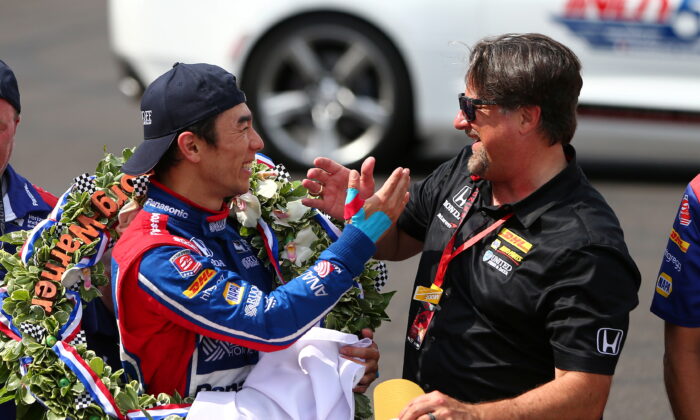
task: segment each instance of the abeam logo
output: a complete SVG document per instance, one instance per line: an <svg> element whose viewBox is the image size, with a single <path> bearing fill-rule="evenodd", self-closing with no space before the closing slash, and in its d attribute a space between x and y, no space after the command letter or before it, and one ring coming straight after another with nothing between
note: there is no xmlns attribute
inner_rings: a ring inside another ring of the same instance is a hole
<svg viewBox="0 0 700 420"><path fill-rule="evenodd" d="M678 216L680 224L685 227L689 226L692 220L689 208L688 196L684 195L679 211L679 215Z"/></svg>
<svg viewBox="0 0 700 420"><path fill-rule="evenodd" d="M597 333L597 349L600 354L615 355L619 353L622 343L623 331L618 329L604 328L600 328Z"/></svg>

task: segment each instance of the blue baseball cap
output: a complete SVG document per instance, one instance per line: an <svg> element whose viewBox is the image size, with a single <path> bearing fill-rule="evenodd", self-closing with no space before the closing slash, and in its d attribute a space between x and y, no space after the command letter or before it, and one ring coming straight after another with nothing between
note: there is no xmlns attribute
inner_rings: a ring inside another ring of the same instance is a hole
<svg viewBox="0 0 700 420"><path fill-rule="evenodd" d="M237 86L235 76L218 66L203 63L193 64L175 63L173 67L150 84L144 92L141 102L141 114L144 130L144 141L121 169L125 174L136 175L149 172L158 163L180 131L193 124L212 116L217 115L247 100L245 95Z"/></svg>
<svg viewBox="0 0 700 420"><path fill-rule="evenodd" d="M4 61L0 60L0 99L4 99L14 107L18 114L21 112L20 96L16 78L12 70Z"/></svg>

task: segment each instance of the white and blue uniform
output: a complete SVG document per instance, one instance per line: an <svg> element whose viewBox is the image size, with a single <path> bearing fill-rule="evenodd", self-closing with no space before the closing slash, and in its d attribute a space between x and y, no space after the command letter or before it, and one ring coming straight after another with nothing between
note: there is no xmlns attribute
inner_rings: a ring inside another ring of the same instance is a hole
<svg viewBox="0 0 700 420"><path fill-rule="evenodd" d="M349 224L339 239L322 253L315 266L285 285L272 290L272 275L258 259L250 245L237 234L237 229L228 218L228 208L216 213L202 208L152 180L144 207L114 247L112 269L115 301L122 347L122 360L128 374L141 381L149 393L178 391L182 395L193 395L199 390L237 390L258 358L257 351L280 350L290 345L325 316L353 283L353 278L362 272L365 263L375 251L375 244L358 228Z"/></svg>
<svg viewBox="0 0 700 420"><path fill-rule="evenodd" d="M667 322L684 327L700 327L700 228L698 224L700 220L700 175L697 175L687 186L673 224L656 281L655 290L651 307L651 311Z"/></svg>

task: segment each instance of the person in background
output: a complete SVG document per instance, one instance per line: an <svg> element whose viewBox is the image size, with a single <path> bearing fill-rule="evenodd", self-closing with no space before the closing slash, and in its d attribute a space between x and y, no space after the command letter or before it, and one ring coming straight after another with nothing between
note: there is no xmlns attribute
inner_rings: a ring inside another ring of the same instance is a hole
<svg viewBox="0 0 700 420"><path fill-rule="evenodd" d="M123 173L134 175L152 172L143 210L135 216L113 249L112 279L122 352L122 361L128 375L140 381L148 393L177 393L193 397L198 391L238 391L251 369L258 361L258 352L279 350L289 346L325 316L349 288L375 250L375 244L398 216L408 198L409 172L398 167L381 190L365 200L349 200L347 223L340 238L324 251L317 262L302 275L273 290L272 275L257 258L254 249L238 233L237 221L229 218L228 202L235 196L248 192L252 163L264 143L253 127L253 117L233 75L214 65L178 63L148 86L142 98L141 109L145 139L122 168ZM379 354L376 345L368 348L344 348L341 352L348 357L366 359L366 375L360 382L362 391L376 376ZM347 185L350 199L360 174L355 173Z"/></svg>
<svg viewBox="0 0 700 420"><path fill-rule="evenodd" d="M615 369L628 330L629 312L638 305L639 272L628 252L617 217L601 195L590 184L576 162L574 149L570 144L576 128L576 108L582 83L580 61L569 48L542 34L507 34L479 41L471 51L465 91L458 95L459 108L453 126L475 141L410 189L410 200L399 219L379 244L376 258L402 260L422 252L409 314L403 376L419 384L428 393L411 401L400 414L400 419L600 419L604 410ZM322 197L303 201L338 218L342 207L342 192L350 171L328 159L319 158L302 183L312 192ZM371 195L373 158L364 162L359 196Z"/></svg>
<svg viewBox="0 0 700 420"><path fill-rule="evenodd" d="M681 420L700 419L700 400L694 396L700 389L700 230L697 225L700 220L700 174L687 185L674 220L655 285L655 290L651 306L651 311L665 321L664 332L665 355L663 359L665 384L667 393L675 418Z"/></svg>
<svg viewBox="0 0 700 420"><path fill-rule="evenodd" d="M4 61L0 60L0 172L1 176L0 189L0 236L14 231L29 230L49 215L58 198L46 191L34 185L15 171L9 163L14 145L16 131L21 119L21 103L17 80L13 71ZM0 419L13 419L16 415L15 403L11 401L0 405ZM17 247L0 241L0 248L9 253L15 254ZM0 278L4 278L6 272L0 267Z"/></svg>

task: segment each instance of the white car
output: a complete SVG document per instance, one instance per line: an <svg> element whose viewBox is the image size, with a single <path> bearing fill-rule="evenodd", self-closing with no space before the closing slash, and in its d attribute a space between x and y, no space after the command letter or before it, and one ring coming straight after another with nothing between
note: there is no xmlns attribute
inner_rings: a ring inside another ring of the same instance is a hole
<svg viewBox="0 0 700 420"><path fill-rule="evenodd" d="M264 150L278 160L307 167L316 156L324 155L349 165L371 154L384 158L412 153L428 157L449 156L468 141L463 133L452 129L452 121L458 109L457 94L463 92L469 47L482 37L511 32L542 32L572 48L583 62L584 83L580 98L579 127L574 141L581 159L613 164L655 162L684 165L700 163L700 0L455 0L264 0L241 2L222 0L111 0L109 8L112 47L122 66L124 77L120 84L124 92L134 95L177 62L213 62L237 75L267 146Z"/></svg>

